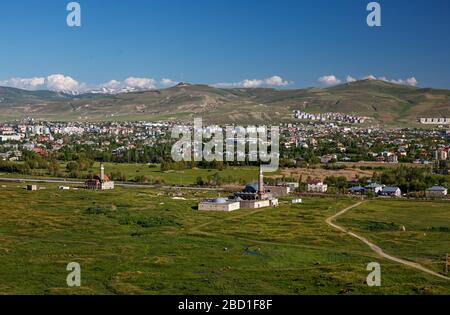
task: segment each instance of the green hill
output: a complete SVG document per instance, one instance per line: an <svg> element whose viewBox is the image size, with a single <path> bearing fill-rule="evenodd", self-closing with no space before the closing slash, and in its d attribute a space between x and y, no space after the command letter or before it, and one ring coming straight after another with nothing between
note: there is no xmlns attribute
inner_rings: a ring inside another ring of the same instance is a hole
<svg viewBox="0 0 450 315"><path fill-rule="evenodd" d="M182 84L168 89L110 95L100 95L88 94L73 96L46 91L32 92L9 88L0 88L0 119L5 120L30 116L39 119L71 120L190 120L194 117L203 117L205 121L219 123L252 123L292 121L292 110L297 109L313 113L326 112L336 112L371 117L376 122L391 125L405 125L414 124L418 117L450 117L450 90L423 89L374 80L364 80L323 89L317 88L277 90L264 88L250 89L239 88L231 89L221 89L205 85L196 85Z"/></svg>

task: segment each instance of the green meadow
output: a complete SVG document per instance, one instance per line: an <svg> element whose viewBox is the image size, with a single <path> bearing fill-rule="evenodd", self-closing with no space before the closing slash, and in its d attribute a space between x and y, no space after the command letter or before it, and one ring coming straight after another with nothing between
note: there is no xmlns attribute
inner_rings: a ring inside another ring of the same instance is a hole
<svg viewBox="0 0 450 315"><path fill-rule="evenodd" d="M117 173L119 172L125 176L127 180L133 182L138 177L146 177L148 184L159 183L168 185L187 186L196 184L197 178L202 177L205 181L211 176L217 174L228 183L239 184L249 183L258 180L259 168L250 166L242 167L228 167L221 170L217 169L193 169L166 171L161 171L161 165L134 164L128 163L105 163L105 174ZM33 176L29 176L21 174L0 173L0 177L40 178L51 178L47 170L34 170ZM93 167L81 173L84 178L89 174L99 174L100 163L95 163ZM60 162L60 168L66 177L70 174L66 170L66 163ZM279 175L280 171L269 174L272 175Z"/></svg>
<svg viewBox="0 0 450 315"><path fill-rule="evenodd" d="M210 176L217 174L222 178L226 179L230 182L239 183L246 183L257 180L259 172L259 167L228 167L221 170L215 169L191 169L168 171L161 171L160 165L131 164L117 163L105 163L106 173L122 172L127 178L127 180L133 180L139 176L145 176L151 182L162 180L164 184L184 186L195 184L198 177L204 178L205 180ZM95 163L93 167L85 173L86 175L89 171L95 174L99 173L100 163Z"/></svg>
<svg viewBox="0 0 450 315"><path fill-rule="evenodd" d="M419 263L424 266L437 272L443 272L446 254L450 254L450 201L433 202L425 201L410 201L378 200L366 203L348 213L336 222L345 226L353 231L365 236L385 250L385 252Z"/></svg>
<svg viewBox="0 0 450 315"><path fill-rule="evenodd" d="M0 183L0 294L285 294L450 294L450 283L382 259L363 244L337 231L325 224L325 219L357 201L347 198L306 198L303 204L291 206L290 199L282 199L280 207L255 210L242 210L231 213L200 212L195 209L198 200L215 195L214 193L170 190L120 188L113 191L97 192L80 190L60 191L53 185L43 185L47 189L31 192L22 189L21 184ZM430 258L430 266L439 271L439 259L448 249L449 232L444 228L449 225L449 203L370 202L346 214L339 222L357 230L386 247L386 251L413 260ZM366 285L366 265L371 262L379 262L382 267L382 287L371 288ZM68 288L66 282L66 265L74 261L81 265L81 288ZM391 222L407 225L408 239L399 236L394 245L392 237L396 232L370 229L377 221L382 227ZM424 231L431 239L421 237L422 229L435 226L439 231Z"/></svg>

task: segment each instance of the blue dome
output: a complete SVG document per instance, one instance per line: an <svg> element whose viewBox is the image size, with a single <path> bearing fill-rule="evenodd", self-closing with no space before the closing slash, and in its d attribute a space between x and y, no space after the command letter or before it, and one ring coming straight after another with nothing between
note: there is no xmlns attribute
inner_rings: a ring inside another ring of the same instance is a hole
<svg viewBox="0 0 450 315"><path fill-rule="evenodd" d="M259 185L256 183L251 183L253 184L249 184L245 187L244 192L250 193L254 193L258 192L259 188Z"/></svg>

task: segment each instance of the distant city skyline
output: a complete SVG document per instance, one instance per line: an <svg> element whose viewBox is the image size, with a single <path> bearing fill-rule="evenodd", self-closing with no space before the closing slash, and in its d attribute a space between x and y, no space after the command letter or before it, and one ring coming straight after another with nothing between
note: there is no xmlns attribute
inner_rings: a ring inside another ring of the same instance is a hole
<svg viewBox="0 0 450 315"><path fill-rule="evenodd" d="M3 3L0 12L0 34L3 44L0 53L0 85L32 90L117 92L170 87L180 82L199 83L225 88L242 87L303 88L312 86L325 87L366 78L378 79L406 85L423 87L450 88L450 41L447 33L450 28L450 2L443 0L413 0L379 1L382 9L382 26L370 28L366 24L368 0L347 1L331 0L306 1L292 0L220 0L214 1L196 0L152 1L136 0L131 3L123 0L99 1L81 0L82 24L80 28L68 28L66 5L71 1L53 0L21 0Z"/></svg>

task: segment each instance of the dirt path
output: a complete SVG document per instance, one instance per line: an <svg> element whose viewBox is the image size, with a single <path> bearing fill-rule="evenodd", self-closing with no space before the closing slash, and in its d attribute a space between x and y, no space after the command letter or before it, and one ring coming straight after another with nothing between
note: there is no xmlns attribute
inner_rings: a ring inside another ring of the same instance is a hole
<svg viewBox="0 0 450 315"><path fill-rule="evenodd" d="M364 237L354 233L332 222L350 210L360 206L364 202L359 202L356 204L351 206L344 209L330 218L326 219L326 223L332 227L353 237L358 239L362 242L369 246L375 253L384 258L421 271L439 278L447 280L450 280L450 277L445 276L441 274L435 272L417 263L409 261L386 254L380 247L374 244Z"/></svg>

